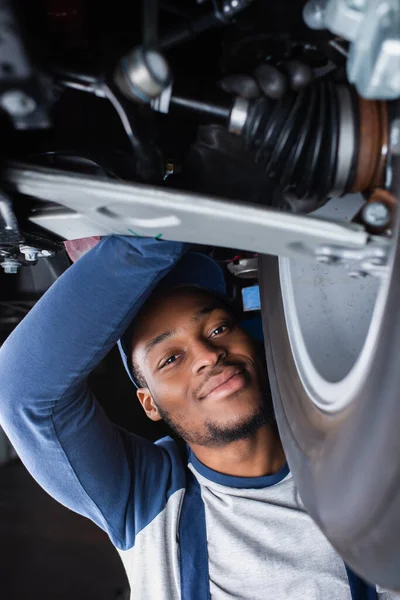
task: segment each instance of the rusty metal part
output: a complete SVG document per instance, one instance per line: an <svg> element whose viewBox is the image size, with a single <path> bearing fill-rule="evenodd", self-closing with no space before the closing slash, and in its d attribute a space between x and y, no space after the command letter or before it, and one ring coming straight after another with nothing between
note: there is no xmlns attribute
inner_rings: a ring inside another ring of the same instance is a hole
<svg viewBox="0 0 400 600"><path fill-rule="evenodd" d="M358 158L354 182L351 191L356 192L367 190L371 190L382 185L384 180L384 171L387 153L388 143L388 125L387 108L385 102L372 101L359 97L359 135Z"/></svg>
<svg viewBox="0 0 400 600"><path fill-rule="evenodd" d="M367 230L372 233L378 233L389 232L392 228L398 206L398 199L392 193L387 190L380 188L376 188L373 192L365 206L367 206L376 203L383 204L387 208L390 213L391 217L390 223L389 223L383 227L375 226L371 225L371 223L364 223Z"/></svg>
<svg viewBox="0 0 400 600"><path fill-rule="evenodd" d="M377 165L377 169L375 175L373 185L372 187L377 186L383 185L385 181L385 171L386 163L388 155L389 139L389 121L387 108L387 104L384 102L379 102L380 117L381 131L381 142L380 157Z"/></svg>

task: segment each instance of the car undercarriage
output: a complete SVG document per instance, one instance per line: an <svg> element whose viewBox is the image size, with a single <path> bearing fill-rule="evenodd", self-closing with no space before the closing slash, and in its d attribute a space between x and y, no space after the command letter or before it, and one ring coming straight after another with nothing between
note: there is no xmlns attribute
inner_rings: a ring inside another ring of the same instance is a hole
<svg viewBox="0 0 400 600"><path fill-rule="evenodd" d="M400 11L398 0L205 0L96 3L89 0L50 0L33 3L0 1L0 265L6 277L19 276L24 269L56 264L66 241L117 234L189 242L209 252L228 267L234 296L250 280L259 285L268 368L279 430L306 508L344 559L367 580L398 590L400 475L396 457L389 466L386 459L400 450L398 392L400 385L397 357L400 349L398 215L400 187ZM61 273L54 268L48 284Z"/></svg>

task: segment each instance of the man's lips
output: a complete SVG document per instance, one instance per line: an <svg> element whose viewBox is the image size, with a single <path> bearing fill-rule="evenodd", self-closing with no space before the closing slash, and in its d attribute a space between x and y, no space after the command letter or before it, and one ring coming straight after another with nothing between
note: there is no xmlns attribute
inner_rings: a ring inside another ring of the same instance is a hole
<svg viewBox="0 0 400 600"><path fill-rule="evenodd" d="M245 381L243 376L244 368L242 367L226 367L223 372L218 375L211 377L202 390L199 397L201 401L209 396L224 395L231 393L242 387Z"/></svg>

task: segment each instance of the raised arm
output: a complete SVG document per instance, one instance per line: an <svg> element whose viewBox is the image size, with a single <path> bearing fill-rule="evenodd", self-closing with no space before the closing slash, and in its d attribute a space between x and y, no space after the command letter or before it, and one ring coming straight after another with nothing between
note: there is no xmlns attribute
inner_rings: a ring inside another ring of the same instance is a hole
<svg viewBox="0 0 400 600"><path fill-rule="evenodd" d="M126 519L134 518L134 511L126 511L127 503L133 503L132 492L138 489L141 471L149 467L167 486L169 462L160 448L136 436L129 436L111 423L87 387L87 377L118 340L136 313L137 308L184 253L184 244L143 238L112 236L102 240L58 279L8 338L0 350L0 422L26 467L45 490L64 505L90 518L108 532L114 544L120 548L130 547L134 542L135 523L126 523Z"/></svg>

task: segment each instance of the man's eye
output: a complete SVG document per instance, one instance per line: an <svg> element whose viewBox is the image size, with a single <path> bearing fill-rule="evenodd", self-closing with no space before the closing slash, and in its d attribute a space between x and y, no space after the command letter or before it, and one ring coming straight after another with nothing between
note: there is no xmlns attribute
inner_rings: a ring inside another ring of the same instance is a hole
<svg viewBox="0 0 400 600"><path fill-rule="evenodd" d="M213 337L216 335L218 335L228 329L228 325L222 325L212 331L211 337Z"/></svg>
<svg viewBox="0 0 400 600"><path fill-rule="evenodd" d="M178 355L172 355L166 359L161 365L160 368L162 368L170 364L171 364L177 360Z"/></svg>

